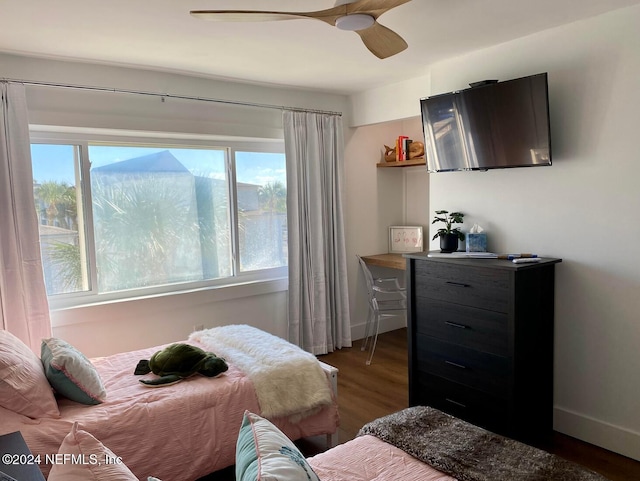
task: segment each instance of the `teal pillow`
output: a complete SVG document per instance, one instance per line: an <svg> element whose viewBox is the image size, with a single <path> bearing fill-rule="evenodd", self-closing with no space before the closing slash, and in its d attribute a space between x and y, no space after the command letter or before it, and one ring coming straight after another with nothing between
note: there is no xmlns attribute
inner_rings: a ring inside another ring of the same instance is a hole
<svg viewBox="0 0 640 481"><path fill-rule="evenodd" d="M41 359L47 379L57 393L69 399L83 404L92 405L104 402L106 398L106 392L100 376L91 362L78 350L63 340L55 338L43 339L41 346Z"/></svg>
<svg viewBox="0 0 640 481"><path fill-rule="evenodd" d="M269 421L255 414L245 411L236 447L236 481L320 481L317 476L302 454L288 437Z"/></svg>

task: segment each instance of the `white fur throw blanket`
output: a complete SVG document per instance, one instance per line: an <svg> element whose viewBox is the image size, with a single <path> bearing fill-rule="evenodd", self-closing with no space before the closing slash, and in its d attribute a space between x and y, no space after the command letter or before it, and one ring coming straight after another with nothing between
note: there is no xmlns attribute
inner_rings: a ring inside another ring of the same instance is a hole
<svg viewBox="0 0 640 481"><path fill-rule="evenodd" d="M192 333L188 339L200 343L204 349L213 353L242 370L253 383L261 410L261 415L268 418L279 417L287 417L294 422L314 413L324 406L331 404L332 396L330 385L324 372L315 356L288 342L283 339L248 325L228 325Z"/></svg>

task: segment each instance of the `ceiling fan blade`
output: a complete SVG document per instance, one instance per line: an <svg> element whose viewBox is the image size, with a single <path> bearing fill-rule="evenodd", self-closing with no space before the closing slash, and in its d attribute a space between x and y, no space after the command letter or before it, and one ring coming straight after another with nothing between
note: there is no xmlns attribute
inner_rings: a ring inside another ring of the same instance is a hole
<svg viewBox="0 0 640 481"><path fill-rule="evenodd" d="M336 19L347 14L347 7L343 5L319 11L309 12L287 12L265 11L233 10L193 10L189 12L192 16L206 20L215 21L240 22L255 22L281 20L290 20L294 19L307 18L320 20L331 25L335 25Z"/></svg>
<svg viewBox="0 0 640 481"><path fill-rule="evenodd" d="M360 36L366 47L376 56L381 59L387 58L405 50L408 46L404 39L394 32L376 21L371 27L361 30L356 31Z"/></svg>
<svg viewBox="0 0 640 481"><path fill-rule="evenodd" d="M358 0L352 3L346 4L349 14L358 13L363 13L368 14L377 19L381 15L391 9L409 2L410 0Z"/></svg>
<svg viewBox="0 0 640 481"><path fill-rule="evenodd" d="M195 17L205 20L211 21L238 22L258 22L267 21L286 20L302 17L297 14L281 12L234 10L193 10L189 13Z"/></svg>
<svg viewBox="0 0 640 481"><path fill-rule="evenodd" d="M306 12L253 11L249 10L193 10L189 12L192 16L206 20L215 21L246 22L259 21L290 20L300 18L310 18L320 20L334 26L337 18L347 15L357 13L367 14L375 18L381 15L387 11L412 0L356 0L355 2L342 4L328 9L318 11Z"/></svg>

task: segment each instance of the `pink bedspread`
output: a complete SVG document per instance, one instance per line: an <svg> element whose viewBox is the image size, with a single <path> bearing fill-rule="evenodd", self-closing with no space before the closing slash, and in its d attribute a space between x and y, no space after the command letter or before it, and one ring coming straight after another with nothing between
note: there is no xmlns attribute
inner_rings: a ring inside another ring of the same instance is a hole
<svg viewBox="0 0 640 481"><path fill-rule="evenodd" d="M365 435L333 448L325 452L308 459L315 472L322 481L406 481L410 480L429 481L456 481L455 479L435 469L392 445L370 435Z"/></svg>
<svg viewBox="0 0 640 481"><path fill-rule="evenodd" d="M88 406L59 398L60 419L43 419L33 420L0 407L0 435L20 430L33 454L55 454L74 421L78 421L81 428L94 436L121 458L137 477L146 480L147 476L154 476L165 481L190 481L235 463L235 445L244 410L260 413L258 403L252 384L244 374L231 364L227 372L216 378L195 376L176 384L159 388L148 388L139 383L140 376L134 376L133 371L139 359L147 359L162 346L92 360L103 380L107 393L107 401L100 405ZM285 419L272 419L291 439L335 432L338 424L337 404L294 424ZM50 466L40 465L44 475L48 474Z"/></svg>

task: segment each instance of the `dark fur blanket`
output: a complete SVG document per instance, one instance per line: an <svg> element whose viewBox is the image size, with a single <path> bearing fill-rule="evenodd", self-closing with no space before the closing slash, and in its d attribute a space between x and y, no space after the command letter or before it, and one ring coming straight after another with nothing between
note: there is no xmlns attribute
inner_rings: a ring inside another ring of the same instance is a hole
<svg viewBox="0 0 640 481"><path fill-rule="evenodd" d="M607 481L605 478L594 472L554 455L511 439L490 432L432 408L420 406L406 409L397 413L378 419L366 425L360 430L359 435L370 434L403 450L415 457L441 471L462 481L501 481L506 480L529 481Z"/></svg>

